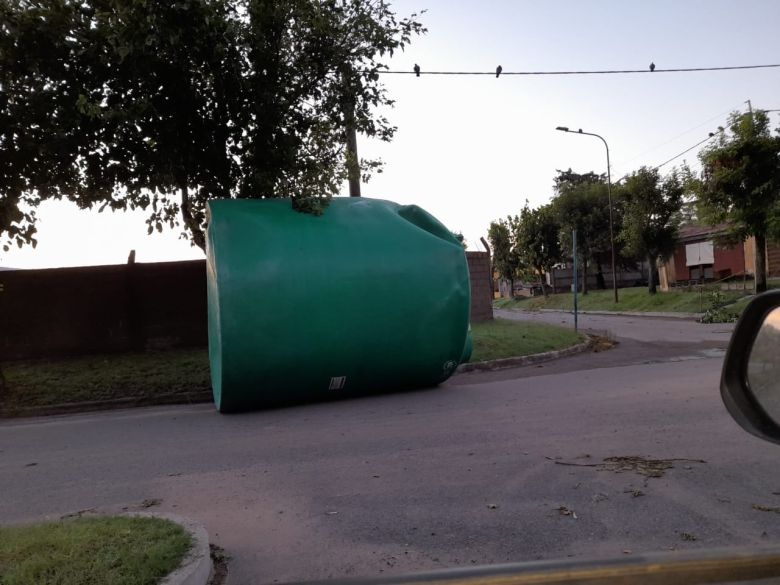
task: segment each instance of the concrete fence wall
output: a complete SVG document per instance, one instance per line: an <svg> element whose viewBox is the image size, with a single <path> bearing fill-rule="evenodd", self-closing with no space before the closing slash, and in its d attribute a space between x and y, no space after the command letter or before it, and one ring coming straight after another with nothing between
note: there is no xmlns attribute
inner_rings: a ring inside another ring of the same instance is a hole
<svg viewBox="0 0 780 585"><path fill-rule="evenodd" d="M0 360L25 359L181 347L207 346L206 261L187 261L33 270L0 271ZM472 283L472 321L492 318L489 272L490 261L488 254L468 252Z"/></svg>

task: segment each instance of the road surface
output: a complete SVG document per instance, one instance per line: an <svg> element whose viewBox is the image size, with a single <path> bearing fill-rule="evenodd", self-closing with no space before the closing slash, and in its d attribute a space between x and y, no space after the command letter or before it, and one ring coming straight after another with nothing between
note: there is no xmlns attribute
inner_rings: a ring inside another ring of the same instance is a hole
<svg viewBox="0 0 780 585"><path fill-rule="evenodd" d="M745 434L726 414L717 391L721 359L712 339L691 340L689 350L649 356L641 341L624 338L617 350L498 373L463 375L436 389L236 415L219 415L208 405L155 408L0 422L0 522L19 522L86 510L109 511L144 508L180 514L204 522L214 540L231 555L231 584L264 583L355 576L374 576L476 564L574 557L609 557L648 551L780 542L780 518L770 509L780 506L780 449ZM650 468L639 459L608 460L616 457L673 460Z"/></svg>

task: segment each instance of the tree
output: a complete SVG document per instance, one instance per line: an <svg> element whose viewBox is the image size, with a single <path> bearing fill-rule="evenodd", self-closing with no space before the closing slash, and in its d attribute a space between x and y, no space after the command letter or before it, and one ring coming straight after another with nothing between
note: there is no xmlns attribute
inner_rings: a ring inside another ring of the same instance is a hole
<svg viewBox="0 0 780 585"><path fill-rule="evenodd" d="M558 175L555 179L555 194L551 203L554 213L561 228L560 239L563 249L571 254L572 248L571 233L573 229L577 229L577 248L582 264L582 293L587 294L587 275L589 259L595 259L601 274L601 257L610 250L609 229L609 198L605 176L590 172L583 174L573 173L570 168L568 171L558 171ZM604 286L602 273L600 280L601 286Z"/></svg>
<svg viewBox="0 0 780 585"><path fill-rule="evenodd" d="M426 31L414 18L398 19L385 4L364 0L185 0L181 2L147 2L143 0L64 0L42 3L20 0L0 4L0 231L5 243L34 243L36 206L45 199L68 198L83 208L149 209L148 230L178 225L179 218L195 244L204 247L205 203L215 197L261 198L290 196L296 209L317 213L338 190L351 163L345 149L347 124L368 136L390 141L396 129L376 109L393 104L379 82L380 60L409 43L412 36ZM360 161L365 180L380 165L379 161Z"/></svg>
<svg viewBox="0 0 780 585"><path fill-rule="evenodd" d="M622 228L617 237L624 245L627 252L632 255L648 259L648 292L654 295L657 291L654 277L658 258L666 258L672 254L676 244L684 191L682 183L674 171L663 180L656 168L643 167L630 175L618 190L623 216Z"/></svg>
<svg viewBox="0 0 780 585"><path fill-rule="evenodd" d="M755 237L756 244L755 273L757 293L767 289L765 249L767 237L780 237L780 132L772 136L769 125L769 118L766 112L759 110L752 114L733 113L729 120L729 132L721 132L717 141L700 153L700 159L704 168L698 194L699 212L703 220L713 224L726 222L728 240L741 242L751 236Z"/></svg>
<svg viewBox="0 0 780 585"><path fill-rule="evenodd" d="M502 219L491 222L488 233L488 237L492 250L492 256L493 270L498 273L500 277L510 281L510 295L514 297L514 282L520 267L520 260L517 251L515 239L515 232L516 218L507 217L506 221Z"/></svg>
<svg viewBox="0 0 780 585"><path fill-rule="evenodd" d="M530 209L527 201L521 212L515 227L515 238L517 252L521 263L533 268L538 277L544 296L547 297L547 290L543 278L543 274L550 271L553 265L562 260L561 248L559 239L560 227L554 211L551 205L546 205L534 210Z"/></svg>

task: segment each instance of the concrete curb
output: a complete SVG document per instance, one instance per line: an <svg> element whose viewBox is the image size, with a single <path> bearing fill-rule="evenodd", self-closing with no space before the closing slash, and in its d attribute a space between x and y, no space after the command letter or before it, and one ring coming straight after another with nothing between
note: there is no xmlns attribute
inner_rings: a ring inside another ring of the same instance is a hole
<svg viewBox="0 0 780 585"><path fill-rule="evenodd" d="M704 313L684 313L662 312L615 311L584 311L580 310L577 314L584 315L624 316L652 318L662 318L688 320L698 320ZM503 308L497 308L494 310L503 311L508 311L520 313L537 313L535 312L573 314L573 311L568 310L548 309L535 309L531 310L525 309Z"/></svg>
<svg viewBox="0 0 780 585"><path fill-rule="evenodd" d="M207 585L211 577L213 568L207 531L202 525L190 519L170 514L161 514L145 512L130 512L128 516L138 517L161 518L179 524L192 536L193 546L185 558L181 566L163 580L160 585Z"/></svg>
<svg viewBox="0 0 780 585"><path fill-rule="evenodd" d="M456 369L456 373L466 373L476 371L488 371L529 365L574 355L588 351L594 344L594 339L588 335L588 339L584 342L567 348L534 354L526 356L514 357L500 359L481 362L468 363L462 364Z"/></svg>

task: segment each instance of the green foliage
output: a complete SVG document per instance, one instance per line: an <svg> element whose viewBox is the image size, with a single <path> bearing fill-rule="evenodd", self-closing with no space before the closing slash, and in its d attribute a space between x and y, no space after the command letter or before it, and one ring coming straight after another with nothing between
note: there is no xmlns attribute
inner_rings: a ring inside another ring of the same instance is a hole
<svg viewBox="0 0 780 585"><path fill-rule="evenodd" d="M497 272L499 276L513 282L518 275L520 268L520 259L517 253L515 237L517 218L507 217L506 220L501 219L491 222L488 233L488 237L492 250L492 256L493 270Z"/></svg>
<svg viewBox="0 0 780 585"><path fill-rule="evenodd" d="M730 118L728 131L721 132L717 141L699 154L704 169L702 179L698 184L698 211L703 220L711 224L725 223L730 241L742 241L750 236L755 236L757 245L756 280L759 293L767 288L763 252L767 237L780 237L780 134L772 135L769 125L769 118L766 112L759 110L752 114L733 113Z"/></svg>
<svg viewBox="0 0 780 585"><path fill-rule="evenodd" d="M458 231L459 232L452 232L453 237L455 237L460 243L465 250L468 246L468 244L462 232Z"/></svg>
<svg viewBox="0 0 780 585"><path fill-rule="evenodd" d="M346 177L345 128L347 118L361 134L389 141L396 130L377 110L392 104L378 80L383 59L404 48L413 36L426 31L414 18L398 19L386 4L362 0L187 0L180 2L148 2L144 0L65 0L41 3L18 0L0 3L0 229L5 245L35 242L35 208L43 199L68 198L83 208L147 209L149 231L179 225L179 214L192 240L202 247L206 200L218 197L292 197L300 211L319 213ZM359 161L364 174L379 169L377 161Z"/></svg>
<svg viewBox="0 0 780 585"><path fill-rule="evenodd" d="M551 203L554 213L561 228L560 239L564 253L570 257L572 249L571 233L573 229L577 229L577 249L582 262L582 275L586 275L588 262L610 252L609 223L609 194L605 176L591 172L583 174L574 173L570 169L566 171L558 171L558 175L555 179L555 195Z"/></svg>
<svg viewBox="0 0 780 585"><path fill-rule="evenodd" d="M0 528L0 581L5 585L67 585L109 583L117 585L154 585L178 567L192 544L191 536L179 525L161 518L121 517L84 517L70 520Z"/></svg>
<svg viewBox="0 0 780 585"><path fill-rule="evenodd" d="M618 236L628 254L648 260L650 266L649 291L653 295L656 291L656 285L653 278L657 258L666 258L673 253L676 242L680 218L680 211L683 201L684 187L675 172L662 180L657 169L643 167L630 175L618 191L622 212L622 226Z"/></svg>
<svg viewBox="0 0 780 585"><path fill-rule="evenodd" d="M700 319L700 323L729 323L736 322L740 314L732 310L727 310L725 307L730 304L732 300L724 295L721 291L715 290L708 294L709 305Z"/></svg>
<svg viewBox="0 0 780 585"><path fill-rule="evenodd" d="M549 271L553 265L561 261L562 255L559 238L560 226L558 219L551 205L546 205L534 210L530 209L527 200L525 206L521 211L520 215L515 224L515 244L520 263L532 267L540 279L544 271ZM543 285L543 291L546 295L546 289Z"/></svg>

